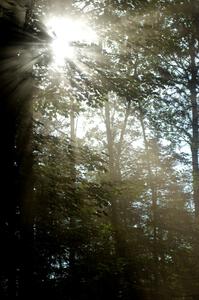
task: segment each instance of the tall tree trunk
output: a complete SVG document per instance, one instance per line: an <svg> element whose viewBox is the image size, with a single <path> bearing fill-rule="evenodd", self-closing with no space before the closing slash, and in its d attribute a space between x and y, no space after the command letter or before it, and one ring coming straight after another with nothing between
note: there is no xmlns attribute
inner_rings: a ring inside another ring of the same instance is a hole
<svg viewBox="0 0 199 300"><path fill-rule="evenodd" d="M111 180L115 180L115 176L116 176L115 172L114 163L114 155L113 138L111 125L110 110L110 106L108 101L106 101L105 104L105 124L106 128L107 144L109 159L109 170L110 178Z"/></svg>
<svg viewBox="0 0 199 300"><path fill-rule="evenodd" d="M198 153L199 143L198 122L199 118L198 116L199 110L198 112L197 93L197 72L196 59L195 40L191 41L190 51L190 55L191 65L190 63L191 78L189 82L190 97L192 109L192 139L191 143L192 161L193 186L193 197L195 208L195 214L198 218L199 214L199 170Z"/></svg>
<svg viewBox="0 0 199 300"><path fill-rule="evenodd" d="M106 131L107 143L108 153L109 161L108 159L109 167L109 177L110 191L112 190L112 186L116 183L118 179L117 176L117 172L116 174L114 159L115 161L114 152L114 147L113 134L111 126L110 105L108 100L106 103L105 101L105 123ZM121 230L120 225L118 213L118 208L117 201L116 197L111 195L111 200L110 198L111 204L111 220L114 232L115 238L115 243L116 243L115 247L118 257L121 257L125 254L123 252L124 248L124 244L122 240Z"/></svg>
<svg viewBox="0 0 199 300"><path fill-rule="evenodd" d="M109 101L108 100L105 104L105 123L106 131L107 145L109 161L109 175L110 193L115 186L115 184L121 182L120 164L120 160L121 150L120 148L121 144L119 146L118 153L116 153L116 150L114 146L114 141L112 125L111 118L111 113ZM115 236L116 254L117 252L118 257L124 257L126 252L124 233L123 235L120 222L119 211L118 201L119 201L118 197L113 194L110 199L111 203L111 219L114 232ZM126 126L127 119L125 117L125 124L120 136L120 144L123 141L124 133Z"/></svg>
<svg viewBox="0 0 199 300"><path fill-rule="evenodd" d="M33 187L33 181L32 166L33 162L32 153L32 87L32 81L30 75L25 79L26 83L25 84L27 91L24 95L24 97L20 99L22 103L20 107L18 124L17 137L16 141L17 143L18 166L19 170L18 187L19 191L18 191L20 206L20 253L21 257L20 278L20 296L26 297L30 297L30 295L33 295L33 289L32 287L33 281L33 222L34 224L33 201L32 193Z"/></svg>
<svg viewBox="0 0 199 300"><path fill-rule="evenodd" d="M159 263L158 259L157 236L157 189L156 189L153 177L154 177L153 174L151 166L151 159L150 157L148 144L146 132L144 122L144 116L143 116L141 104L139 102L139 115L142 132L145 150L147 160L148 180L148 186L151 191L152 213L153 234L153 250L154 270L154 289L157 293L157 297L159 297L158 294L159 279L158 278L158 269Z"/></svg>
<svg viewBox="0 0 199 300"><path fill-rule="evenodd" d="M19 121L20 117L19 108L20 103L23 102L26 94L26 89L24 89L24 80L20 71L20 60L18 53L25 41L22 26L25 21L20 19L18 20L13 6L13 12L11 9L8 16L1 15L0 20L1 25L0 34L0 117L1 143L0 152L1 170L3 175L1 181L1 191L4 196L4 200L1 206L1 219L4 235L3 234L5 240L2 240L3 248L1 251L3 251L2 257L4 261L7 271L3 270L4 274L0 274L8 283L8 288L7 295L12 298L16 297L18 294L17 282L19 278L18 272L19 266L19 237L20 239L19 214L20 201L19 196L19 173L18 152L16 140L17 138ZM6 7L1 10L7 14ZM4 5L3 1L0 5Z"/></svg>
<svg viewBox="0 0 199 300"><path fill-rule="evenodd" d="M76 191L76 171L75 167L76 161L75 163L76 157L76 135L75 116L74 105L74 101L75 100L71 99L70 116L70 141L71 145L70 160L70 183L71 195L74 195L71 199L71 201L77 202ZM71 235L69 247L69 296L71 300L75 300L76 298L76 288L77 286L76 281L75 262L76 246L76 242L73 236ZM70 216L70 231L75 233L75 229L76 221L74 213L73 208L72 208ZM76 207L75 206L76 203L72 203L72 207Z"/></svg>
<svg viewBox="0 0 199 300"><path fill-rule="evenodd" d="M17 217L16 213L18 204L18 200L16 196L17 189L16 188L18 173L16 162L15 140L16 134L16 121L15 114L12 114L9 110L9 100L6 96L6 102L7 109L2 103L5 99L0 98L1 103L0 106L0 119L1 137L0 162L2 175L1 182L1 205L0 209L1 227L1 234L3 231L3 238L1 238L1 268L0 272L1 274L1 278L8 280L8 297L16 297L16 270L18 262L17 258L18 246L17 225ZM1 94L1 87L0 92Z"/></svg>
<svg viewBox="0 0 199 300"><path fill-rule="evenodd" d="M117 146L117 150L115 166L117 174L118 179L121 180L121 166L120 168L121 160L122 150L123 146L124 138L126 130L128 118L130 113L130 102L128 102L125 111L124 120L122 125L120 134L119 141Z"/></svg>

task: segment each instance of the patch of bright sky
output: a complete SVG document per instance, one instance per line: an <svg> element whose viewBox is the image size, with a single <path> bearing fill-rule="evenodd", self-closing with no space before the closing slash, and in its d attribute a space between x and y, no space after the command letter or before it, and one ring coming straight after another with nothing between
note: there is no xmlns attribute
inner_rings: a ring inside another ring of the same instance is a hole
<svg viewBox="0 0 199 300"><path fill-rule="evenodd" d="M92 111L89 112L87 107L87 111L86 116L84 113L80 113L77 119L76 130L76 134L78 138L83 139L84 139L87 133L88 132L93 129L97 127L99 131L104 132L105 132L105 125L100 114L95 113L92 117ZM92 138L92 143L94 147L97 147L99 144L99 140L93 139Z"/></svg>
<svg viewBox="0 0 199 300"><path fill-rule="evenodd" d="M47 17L45 22L48 32L52 39L51 48L53 56L53 65L59 67L63 67L67 58L71 60L75 58L76 54L76 47L73 46L73 43L84 43L88 45L93 43L97 43L97 37L96 32L92 29L90 25L83 20L78 20L60 16Z"/></svg>

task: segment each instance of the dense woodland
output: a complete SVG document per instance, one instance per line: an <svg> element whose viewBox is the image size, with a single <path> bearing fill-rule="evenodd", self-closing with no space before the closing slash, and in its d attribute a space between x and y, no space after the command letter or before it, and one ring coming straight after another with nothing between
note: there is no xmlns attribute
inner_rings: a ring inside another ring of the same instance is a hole
<svg viewBox="0 0 199 300"><path fill-rule="evenodd" d="M95 0L74 1L60 0L0 0L0 134L1 138L0 155L1 176L0 227L0 297L28 299L39 297L51 297L55 299L80 300L118 300L199 300L199 160L199 4L198 0ZM69 17L75 20L83 18L96 33L98 41L90 43L73 42L75 58L65 58L64 65L54 69L51 45L53 38L49 33L45 21L49 16Z"/></svg>

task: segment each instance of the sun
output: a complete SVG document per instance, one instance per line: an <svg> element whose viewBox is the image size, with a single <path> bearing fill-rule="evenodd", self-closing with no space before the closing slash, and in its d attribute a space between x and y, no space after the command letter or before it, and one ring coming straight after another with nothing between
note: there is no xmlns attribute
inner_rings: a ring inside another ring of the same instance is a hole
<svg viewBox="0 0 199 300"><path fill-rule="evenodd" d="M94 30L87 24L81 20L73 20L69 18L61 17L50 17L46 23L48 32L52 39L50 47L52 52L53 58L53 62L54 66L61 67L65 65L66 60L74 60L76 53L76 47L73 46L74 43L78 43L91 44L97 42L97 36Z"/></svg>

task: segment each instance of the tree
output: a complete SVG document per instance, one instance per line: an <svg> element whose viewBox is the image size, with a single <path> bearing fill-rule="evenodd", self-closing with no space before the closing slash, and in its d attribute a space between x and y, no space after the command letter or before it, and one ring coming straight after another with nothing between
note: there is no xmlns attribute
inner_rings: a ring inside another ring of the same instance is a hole
<svg viewBox="0 0 199 300"><path fill-rule="evenodd" d="M165 137L171 139L177 135L180 141L185 141L190 147L192 158L193 190L193 199L196 216L198 215L198 126L197 99L198 89L197 82L198 72L197 55L198 57L197 46L198 41L197 26L197 20L198 6L196 2L190 1L182 1L180 4L174 0L170 5L163 4L162 9L164 12L160 18L159 26L162 28L161 35L157 34L157 38L162 46L164 42L164 48L159 49L156 44L150 43L153 50L157 55L156 68L157 85L162 95L156 102L153 99L152 108L155 112L160 107L159 114L153 117L153 122L160 131L165 132ZM162 124L159 120L163 120ZM161 98L161 104L159 101Z"/></svg>
<svg viewBox="0 0 199 300"><path fill-rule="evenodd" d="M31 92L25 88L30 87L29 77L25 77L25 69L22 68L22 60L18 56L24 47L24 43L28 40L24 28L26 10L23 3L19 4L18 2L15 3L3 1L1 7L1 51L1 104L0 108L1 114L1 129L6 125L6 131L2 129L2 144L1 151L2 171L4 175L2 182L2 192L5 198L2 204L3 207L2 212L2 229L5 238L4 243L7 250L3 253L2 257L5 262L5 266L8 266L8 272L4 270L2 276L2 280L8 283L8 289L2 290L3 296L8 290L8 295L12 297L16 297L16 277L19 275L15 273L20 264L19 253L19 231L20 229L18 213L21 209L21 200L19 178L22 172L21 161L19 162L20 146L17 141L19 135L23 136L24 132L20 133L22 123L27 125L27 118L22 120L20 117L24 114L24 103L29 100ZM27 53L24 48L23 57L24 59ZM26 148L26 142L22 145ZM13 249L17 250L13 254Z"/></svg>
<svg viewBox="0 0 199 300"><path fill-rule="evenodd" d="M6 195L1 204L0 230L3 244L9 245L1 248L1 296L25 297L50 296L73 299L154 299L197 298L199 289L193 273L198 277L198 227L193 215L190 175L193 170L193 194L196 216L198 212L198 156L198 118L197 114L198 74L198 64L197 3L190 1L106 1L57 1L44 0L31 2L31 6L23 10L20 1L1 1L2 20L7 34L0 30L1 55L0 109L1 135L3 142L0 152L1 165L4 176L1 181L2 190ZM76 41L71 45L75 50L75 59L66 58L64 67L52 70L51 39L42 21L42 15L48 16L53 12L60 15L66 13L73 17L82 15L95 27L99 39L98 43L89 45ZM178 150L184 140L191 148L192 158ZM78 135L78 124L86 124L82 131L82 136ZM34 91L30 88L34 79ZM18 249L13 256L13 248Z"/></svg>

